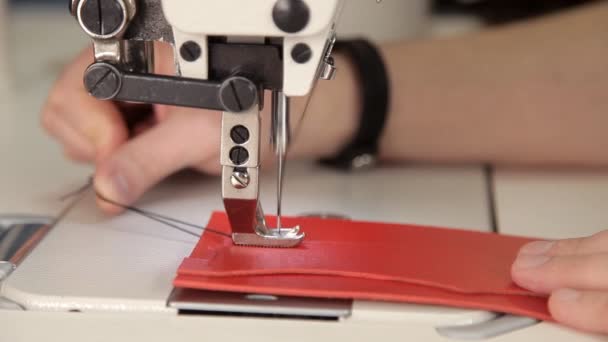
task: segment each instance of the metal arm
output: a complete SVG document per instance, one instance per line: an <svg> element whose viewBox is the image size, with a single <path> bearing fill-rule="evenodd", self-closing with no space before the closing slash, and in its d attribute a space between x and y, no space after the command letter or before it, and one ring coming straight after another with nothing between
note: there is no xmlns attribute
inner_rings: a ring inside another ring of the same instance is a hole
<svg viewBox="0 0 608 342"><path fill-rule="evenodd" d="M258 87L250 80L244 77L234 76L228 78L221 83L217 82L187 78L124 72L120 70L115 66L106 62L96 62L85 71L84 83L87 90L90 94L101 100L112 100L171 105L215 110L220 111L240 112L250 109L259 100Z"/></svg>

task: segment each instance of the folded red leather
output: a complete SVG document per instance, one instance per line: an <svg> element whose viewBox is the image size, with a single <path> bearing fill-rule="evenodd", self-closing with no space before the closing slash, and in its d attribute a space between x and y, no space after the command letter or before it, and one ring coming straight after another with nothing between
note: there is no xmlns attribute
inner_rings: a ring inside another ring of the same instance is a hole
<svg viewBox="0 0 608 342"><path fill-rule="evenodd" d="M470 231L408 225L309 218L284 218L285 226L300 225L307 236L299 248L281 249L234 246L229 238L209 232L203 235L190 257L184 260L174 281L175 287L210 290L308 297L341 298L431 304L480 309L528 316L544 320L551 320L547 307L547 299L515 285L510 278L510 268L519 248L531 239ZM216 230L228 233L230 229L226 214L214 213L208 226ZM268 220L271 226L275 219L269 216Z"/></svg>

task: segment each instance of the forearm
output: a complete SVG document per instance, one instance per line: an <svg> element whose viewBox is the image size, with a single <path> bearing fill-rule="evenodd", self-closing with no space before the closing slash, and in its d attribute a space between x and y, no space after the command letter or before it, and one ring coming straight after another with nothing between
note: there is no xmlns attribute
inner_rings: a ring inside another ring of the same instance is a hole
<svg viewBox="0 0 608 342"><path fill-rule="evenodd" d="M608 46L605 34L608 30L608 5L603 4L559 16L458 38L389 46L385 50L394 92L391 111L385 135L382 141L382 155L386 159L444 161L484 161L502 163L608 164Z"/></svg>
<svg viewBox="0 0 608 342"><path fill-rule="evenodd" d="M292 127L294 132L293 143L289 153L289 158L315 158L328 157L337 154L352 137L357 129L360 106L360 80L355 74L351 61L341 54L334 54L338 68L336 79L329 81L319 81L309 97L296 98L292 103Z"/></svg>
<svg viewBox="0 0 608 342"><path fill-rule="evenodd" d="M381 143L381 155L384 160L416 160L438 162L476 162L599 165L608 165L608 46L606 42L608 29L608 4L602 4L539 20L450 39L398 43L381 48L391 77L392 100L388 121ZM315 96L305 123L301 145L307 145L307 149L297 148L298 155L312 155L335 150L349 138L343 133L339 137L315 135L312 130L319 130L319 123L337 126L321 128L333 134L342 126L349 135L355 128L359 108L357 88L347 83L353 79L348 65L336 81L323 84L324 89Z"/></svg>

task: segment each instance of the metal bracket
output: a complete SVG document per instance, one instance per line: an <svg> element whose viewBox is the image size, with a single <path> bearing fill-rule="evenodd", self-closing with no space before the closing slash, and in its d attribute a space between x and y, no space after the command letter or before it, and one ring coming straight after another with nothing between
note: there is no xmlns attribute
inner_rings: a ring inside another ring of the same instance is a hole
<svg viewBox="0 0 608 342"><path fill-rule="evenodd" d="M297 246L304 238L298 227L290 229L268 229L259 198L260 138L260 108L254 107L240 113L224 112L222 116L221 156L222 172L222 196L232 230L232 240L236 245L285 248Z"/></svg>
<svg viewBox="0 0 608 342"><path fill-rule="evenodd" d="M440 335L450 339L463 340L484 340L529 327L538 323L539 321L535 319L526 317L511 315L502 315L492 320L471 325L446 327L439 327L435 329Z"/></svg>
<svg viewBox="0 0 608 342"><path fill-rule="evenodd" d="M11 265L18 264L36 245L48 230L44 229L52 224L53 219L48 217L44 217L24 215L0 215L0 282L2 279L2 275L8 276L8 269L12 272Z"/></svg>
<svg viewBox="0 0 608 342"><path fill-rule="evenodd" d="M214 315L226 315L262 317L284 318L293 319L299 318L323 320L336 320L344 319L350 316L352 311L352 300L290 297L235 293L180 289L174 289L168 300L168 306L187 313Z"/></svg>
<svg viewBox="0 0 608 342"><path fill-rule="evenodd" d="M16 269L16 265L10 262L6 261L0 261L0 282L1 282L7 279L10 274Z"/></svg>

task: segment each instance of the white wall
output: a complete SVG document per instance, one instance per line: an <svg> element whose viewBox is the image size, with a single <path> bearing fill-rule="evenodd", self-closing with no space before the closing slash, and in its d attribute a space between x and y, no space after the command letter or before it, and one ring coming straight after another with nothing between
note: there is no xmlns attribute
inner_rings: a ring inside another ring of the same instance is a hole
<svg viewBox="0 0 608 342"><path fill-rule="evenodd" d="M429 22L429 16L430 0L383 0L379 2L376 0L345 0L345 7L339 22L338 29L339 37L343 38L347 37L362 36L377 41L390 41L414 37L424 33Z"/></svg>

